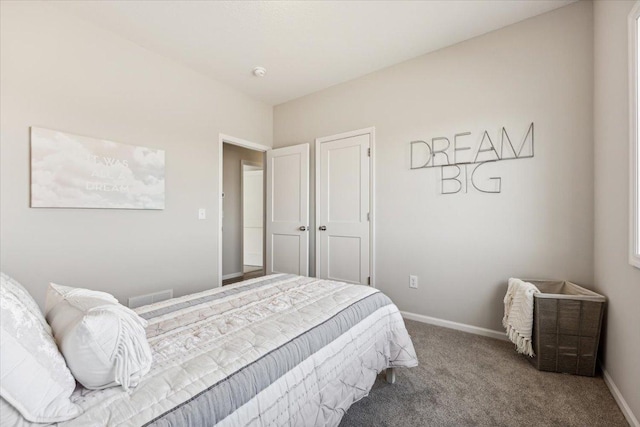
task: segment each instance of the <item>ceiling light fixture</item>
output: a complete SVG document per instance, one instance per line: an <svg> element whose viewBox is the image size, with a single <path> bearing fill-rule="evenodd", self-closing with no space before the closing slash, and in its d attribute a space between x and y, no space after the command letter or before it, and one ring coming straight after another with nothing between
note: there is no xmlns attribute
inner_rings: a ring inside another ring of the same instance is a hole
<svg viewBox="0 0 640 427"><path fill-rule="evenodd" d="M264 67L258 66L252 70L253 75L256 77L264 77L266 74L266 70Z"/></svg>

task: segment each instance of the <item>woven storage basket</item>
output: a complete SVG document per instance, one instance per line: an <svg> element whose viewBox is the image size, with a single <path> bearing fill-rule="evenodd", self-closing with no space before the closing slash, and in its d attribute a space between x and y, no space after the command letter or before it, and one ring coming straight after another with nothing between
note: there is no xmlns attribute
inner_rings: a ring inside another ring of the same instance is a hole
<svg viewBox="0 0 640 427"><path fill-rule="evenodd" d="M534 296L534 305L533 348L536 356L528 359L539 370L574 374L594 377L595 371L604 306L606 301L605 297L568 281L550 281L528 280L541 291Z"/></svg>

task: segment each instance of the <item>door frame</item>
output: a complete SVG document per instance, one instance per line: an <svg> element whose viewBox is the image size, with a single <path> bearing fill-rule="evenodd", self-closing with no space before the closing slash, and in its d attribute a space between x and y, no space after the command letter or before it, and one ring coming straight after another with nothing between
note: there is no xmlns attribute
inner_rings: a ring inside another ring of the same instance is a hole
<svg viewBox="0 0 640 427"><path fill-rule="evenodd" d="M320 243L318 229L318 206L320 206L320 166L321 144L327 142L364 135L369 135L370 139L370 160L369 205L369 214L370 212L369 224L370 240L369 245L370 269L369 273L370 277L370 286L376 288L375 273L375 168L375 127L365 128L341 133L315 139L315 204L314 208L315 228L315 273L318 274L320 269Z"/></svg>
<svg viewBox="0 0 640 427"><path fill-rule="evenodd" d="M242 252L241 250L241 264L243 269L242 273L244 273L244 267L245 263L244 256L244 219L244 166L262 167L263 179L263 224L263 268L266 268L265 263L265 259L266 255L264 250L265 248L265 244L264 239L266 231L265 216L264 207L265 203L264 196L265 192L264 177L265 163L261 165L255 162L245 160L241 160L241 165L240 169L241 173L240 182L240 191L241 195L240 200L240 206L241 231L240 235Z"/></svg>
<svg viewBox="0 0 640 427"><path fill-rule="evenodd" d="M218 154L218 166L219 172L218 180L219 184L218 189L218 200L219 204L218 211L218 258L217 262L218 272L218 287L222 287L223 267L222 259L223 247L223 235L222 231L223 223L223 149L224 143L225 143L234 145L265 153L273 148L271 147L220 133L218 143L219 147Z"/></svg>

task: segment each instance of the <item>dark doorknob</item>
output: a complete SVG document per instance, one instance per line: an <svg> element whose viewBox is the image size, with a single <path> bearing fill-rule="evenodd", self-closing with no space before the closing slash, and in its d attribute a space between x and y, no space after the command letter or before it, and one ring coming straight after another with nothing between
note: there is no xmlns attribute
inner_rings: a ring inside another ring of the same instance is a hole
<svg viewBox="0 0 640 427"><path fill-rule="evenodd" d="M326 231L327 229L327 227L325 226L320 226L319 229L321 231Z"/></svg>

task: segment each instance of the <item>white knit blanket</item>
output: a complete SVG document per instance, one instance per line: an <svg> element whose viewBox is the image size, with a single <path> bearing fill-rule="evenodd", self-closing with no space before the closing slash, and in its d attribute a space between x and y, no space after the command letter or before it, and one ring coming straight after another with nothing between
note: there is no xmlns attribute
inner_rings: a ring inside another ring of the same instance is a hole
<svg viewBox="0 0 640 427"><path fill-rule="evenodd" d="M540 291L532 284L518 279L512 278L508 282L508 289L504 299L504 310L503 325L506 329L507 336L516 346L516 350L520 353L525 354L531 357L535 356L533 349L531 340L532 336L534 307L534 295Z"/></svg>

